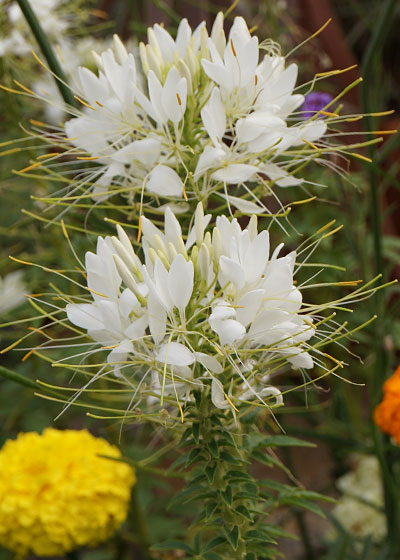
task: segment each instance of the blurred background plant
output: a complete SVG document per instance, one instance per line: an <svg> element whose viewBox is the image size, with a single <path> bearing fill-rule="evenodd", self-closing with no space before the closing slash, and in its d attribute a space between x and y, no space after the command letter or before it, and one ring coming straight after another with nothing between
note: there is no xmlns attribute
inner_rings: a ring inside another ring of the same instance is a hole
<svg viewBox="0 0 400 560"><path fill-rule="evenodd" d="M298 535L297 543L281 537L279 548L290 559L394 560L400 558L400 454L397 446L373 424L373 411L381 399L383 382L398 366L400 343L399 289L394 285L359 306L349 324L361 324L377 313L378 319L352 339L336 356L348 364L342 374L348 382L332 377L319 383L319 390L293 392L277 416L287 434L304 437L319 445L314 449L288 447L280 455L306 488L340 498L337 507L325 507L327 519L321 520L312 512L283 509L275 515L280 526ZM188 18L193 28L204 19L211 21L219 9L228 10L228 20L241 13L260 38L268 37L280 43L284 55L332 17L332 23L316 38L290 56L300 64L300 82L307 82L317 73L360 65L323 82L325 91L333 95L362 74L364 82L343 98L348 112L356 114L394 109L396 113L374 120L356 121L348 129L349 141L361 141L366 130L392 131L398 127L400 71L398 27L400 19L400 5L392 0L297 0L224 2L153 0L62 1L42 2L54 19L47 30L57 55L72 69L89 61L89 52L107 47L115 31L135 49L137 42L146 38L146 26L162 21L172 33L182 16ZM16 1L0 0L0 83L6 88L0 91L1 166L0 171L1 220L0 293L1 343L4 349L31 330L43 328L43 320L26 321L26 317L36 316L36 310L21 302L21 293L40 294L48 291L49 279L46 269L17 265L8 255L56 269L75 269L74 255L67 250L60 220L49 226L54 214L45 211L41 199L61 186L44 174L42 178L19 173L44 145L19 142L28 121L39 127L42 120L58 124L63 115L57 112L44 114L45 105L8 92L20 83L48 97L58 95L54 83L29 51L40 52L23 18L19 16ZM385 282L398 277L400 249L399 136L382 134L385 142L362 153L374 162L351 162L351 183L328 170L315 167L309 180L317 185L306 194L319 197L312 204L296 207L296 227L300 231L290 239L293 246L331 220L344 227L341 233L326 240L313 256L316 261L342 265L350 278L366 279L381 273ZM174 443L160 429L152 432L143 424L121 426L86 417L72 407L56 421L57 428L87 428L121 446L123 454L136 466L138 481L129 520L108 546L82 553L86 559L141 557L143 545L182 536L184 518L191 516L190 508L172 507L165 516L170 489L181 488L181 475L168 467L177 457ZM0 398L1 442L21 431L41 430L51 424L62 408L55 393L35 381L69 386L69 372L55 372L51 364L28 352L9 351L1 356L2 388ZM68 232L76 252L81 255L93 246L94 235L113 231L101 209L91 215L85 228L88 208L80 207L68 212ZM328 268L319 275L319 281L341 281L340 271ZM153 558L185 557L175 552L153 551ZM277 427L267 415L260 423L276 433ZM277 484L287 482L285 473L276 474ZM26 385L15 383L11 371ZM259 465L255 469L261 473L267 468ZM358 470L365 464L363 479ZM146 518L151 520L150 528L145 527ZM140 518L138 503L145 514ZM62 278L57 288L63 289Z"/></svg>

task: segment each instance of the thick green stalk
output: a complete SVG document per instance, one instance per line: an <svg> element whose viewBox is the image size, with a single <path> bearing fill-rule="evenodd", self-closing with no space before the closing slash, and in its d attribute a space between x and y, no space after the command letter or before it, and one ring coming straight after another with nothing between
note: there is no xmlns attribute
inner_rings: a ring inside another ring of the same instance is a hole
<svg viewBox="0 0 400 560"><path fill-rule="evenodd" d="M381 467L385 499L385 507L387 519L388 539L393 557L400 551L400 519L396 488L391 470L390 462L385 450L388 440L375 425L373 431L376 454ZM397 0L387 0L380 10L380 16L370 41L362 63L362 70L364 81L362 91L362 109L365 114L377 109L372 106L371 93L379 84L374 84L373 71L380 62L380 57L385 38L390 27L390 23ZM378 319L375 323L374 344L375 361L371 389L371 402L374 407L378 404L382 393L382 386L387 374L387 364L386 353L383 345L385 332L385 297L383 291L379 290L374 297L373 301ZM384 275L383 247L382 238L381 199L379 189L379 164L373 162L369 168L370 192L370 210L375 262L375 273ZM366 117L365 126L367 131L373 130L372 117ZM372 145L368 150L372 160L374 155Z"/></svg>
<svg viewBox="0 0 400 560"><path fill-rule="evenodd" d="M48 39L28 0L17 0L19 6L26 20L29 25L55 79L58 88L62 97L67 105L76 106L76 103L71 91L67 84L66 77L56 57Z"/></svg>

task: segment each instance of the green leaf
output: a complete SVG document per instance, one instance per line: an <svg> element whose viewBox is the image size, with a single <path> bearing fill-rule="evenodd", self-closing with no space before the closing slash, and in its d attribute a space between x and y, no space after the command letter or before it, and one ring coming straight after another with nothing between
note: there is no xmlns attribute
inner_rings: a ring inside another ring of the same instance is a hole
<svg viewBox="0 0 400 560"><path fill-rule="evenodd" d="M319 506L308 500L300 498L294 497L287 497L282 499L280 497L278 500L280 505L288 505L296 507L310 511L321 517L325 518L326 517L325 513Z"/></svg>
<svg viewBox="0 0 400 560"><path fill-rule="evenodd" d="M200 448L194 448L190 452L185 465L186 469L188 467L196 461L196 459L198 459L202 451Z"/></svg>
<svg viewBox="0 0 400 560"><path fill-rule="evenodd" d="M194 423L192 426L192 431L193 437L197 445L199 443L200 435L200 427L199 423Z"/></svg>
<svg viewBox="0 0 400 560"><path fill-rule="evenodd" d="M228 532L225 528L227 538L231 545L234 550L236 551L238 547L239 538L240 534L238 526L235 525L232 529L232 530Z"/></svg>
<svg viewBox="0 0 400 560"><path fill-rule="evenodd" d="M216 509L218 505L217 502L209 502L206 507L205 514L206 520L209 520Z"/></svg>
<svg viewBox="0 0 400 560"><path fill-rule="evenodd" d="M247 436L247 446L251 449L267 447L286 447L290 446L309 447L316 447L316 444L311 443L297 438L285 435L266 436L260 433L256 433Z"/></svg>
<svg viewBox="0 0 400 560"><path fill-rule="evenodd" d="M220 436L220 443L221 443L227 446L234 447L236 448L237 446L232 436L229 432L225 431L224 431L223 435Z"/></svg>
<svg viewBox="0 0 400 560"><path fill-rule="evenodd" d="M243 505L239 505L236 509L236 513L237 512L244 517L249 520L252 521L252 516L249 510Z"/></svg>
<svg viewBox="0 0 400 560"><path fill-rule="evenodd" d="M226 474L227 479L239 479L248 481L252 481L253 480L251 476L249 474L242 471L233 470L229 470Z"/></svg>
<svg viewBox="0 0 400 560"><path fill-rule="evenodd" d="M206 544L202 551L203 554L222 544L226 543L226 539L225 537L220 535L214 538Z"/></svg>
<svg viewBox="0 0 400 560"><path fill-rule="evenodd" d="M181 446L187 445L187 441L186 443L187 438L191 435L192 431L190 427L189 428L188 426L182 435L180 440L178 444L178 448L183 447Z"/></svg>
<svg viewBox="0 0 400 560"><path fill-rule="evenodd" d="M219 455L219 452L218 445L215 440L216 439L212 439L211 441L206 444L207 448L214 459L218 459Z"/></svg>
<svg viewBox="0 0 400 560"><path fill-rule="evenodd" d="M245 560L257 560L257 558L254 552L249 552L251 553L246 554Z"/></svg>
<svg viewBox="0 0 400 560"><path fill-rule="evenodd" d="M255 539L264 542L272 544L277 544L277 541L272 537L259 530L251 530L246 533L245 539Z"/></svg>
<svg viewBox="0 0 400 560"><path fill-rule="evenodd" d="M241 460L224 450L220 452L220 459L224 462L229 463L235 465L239 465L243 462Z"/></svg>
<svg viewBox="0 0 400 560"><path fill-rule="evenodd" d="M242 486L241 490L244 491L253 496L253 499L257 498L259 494L259 489L257 485L253 482L247 482Z"/></svg>
<svg viewBox="0 0 400 560"><path fill-rule="evenodd" d="M207 477L209 484L212 485L214 480L215 474L217 467L217 463L209 465L205 468L205 473Z"/></svg>
<svg viewBox="0 0 400 560"><path fill-rule="evenodd" d="M158 544L152 545L151 549L156 550L182 550L188 553L189 554L193 554L193 549L187 544L181 541L171 539Z"/></svg>
<svg viewBox="0 0 400 560"><path fill-rule="evenodd" d="M232 506L233 501L232 490L230 486L228 485L225 490L220 492L221 496L224 501L228 506Z"/></svg>

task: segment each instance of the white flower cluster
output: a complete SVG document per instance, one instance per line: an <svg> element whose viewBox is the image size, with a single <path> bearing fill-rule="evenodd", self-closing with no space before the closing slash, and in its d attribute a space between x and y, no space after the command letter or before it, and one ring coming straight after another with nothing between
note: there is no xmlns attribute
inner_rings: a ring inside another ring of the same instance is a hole
<svg viewBox="0 0 400 560"><path fill-rule="evenodd" d="M383 511L384 503L383 488L380 476L380 468L376 456L356 456L354 469L338 479L337 486L342 495L332 513L349 533L356 537L372 537L374 542L382 542L386 536L386 519Z"/></svg>
<svg viewBox="0 0 400 560"><path fill-rule="evenodd" d="M243 231L237 220L219 216L211 233L206 230L211 215L204 216L202 205L198 203L192 227L185 244L183 240L180 224L170 209L166 208L164 233L142 216L144 264L137 256L128 237L122 228L118 226L118 237L98 238L97 253L86 253L87 285L93 299L90 303L69 303L66 312L71 323L86 330L90 338L109 349L108 364L113 366L115 374L126 379L143 394L157 395L188 399L192 390L202 389L205 378L211 380L212 400L217 407L226 408L237 399L262 399L272 395L281 403L280 391L268 385L267 369L289 363L295 368L311 368L313 363L307 342L315 333L312 319L302 307L302 295L293 282L294 252L281 257L282 243L270 254L268 231L257 232L257 219L254 215ZM251 359L257 348L257 362Z"/></svg>
<svg viewBox="0 0 400 560"><path fill-rule="evenodd" d="M297 169L316 158L319 152L315 144L327 131L326 121L316 115L305 122L296 111L304 101L304 96L296 93L297 64L285 65L285 59L272 50L261 56L263 47L255 36L251 35L243 18L236 17L227 38L223 29L223 17L221 12L216 18L209 37L204 21L193 32L185 18L179 26L175 41L162 26L156 25L148 30L148 45L140 44L140 64L115 35L113 49L94 55L98 70L97 74L85 67L79 67L76 94L83 104L82 110L70 109L74 118L65 123L65 136L58 139L77 155L80 165L84 159L96 162L94 166L83 168L79 185L91 188L95 200L102 200L114 193L130 194L146 192L150 197L165 197L180 200L204 200L213 193L247 213L264 212L260 198L269 193L273 184L283 187L299 185L303 179L295 176ZM244 201L227 193L227 185L238 185L249 200ZM258 198L247 185L255 181L263 186Z"/></svg>

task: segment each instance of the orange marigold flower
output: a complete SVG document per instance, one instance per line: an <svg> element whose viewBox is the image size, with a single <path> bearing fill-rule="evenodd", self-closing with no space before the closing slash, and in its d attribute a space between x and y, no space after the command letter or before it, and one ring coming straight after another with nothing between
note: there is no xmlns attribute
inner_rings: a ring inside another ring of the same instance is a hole
<svg viewBox="0 0 400 560"><path fill-rule="evenodd" d="M376 408L374 412L374 420L377 426L384 432L392 436L398 445L400 445L400 365L391 377L384 382L383 389L383 400Z"/></svg>

